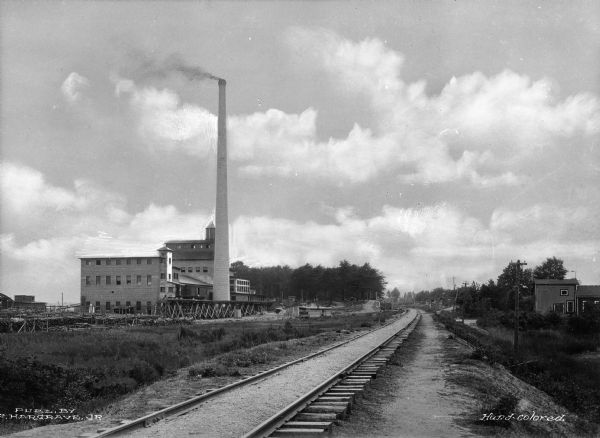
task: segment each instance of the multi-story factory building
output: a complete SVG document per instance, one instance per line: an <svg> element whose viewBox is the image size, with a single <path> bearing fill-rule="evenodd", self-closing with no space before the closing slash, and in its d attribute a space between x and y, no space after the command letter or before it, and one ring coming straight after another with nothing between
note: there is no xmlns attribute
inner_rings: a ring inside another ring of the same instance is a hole
<svg viewBox="0 0 600 438"><path fill-rule="evenodd" d="M111 313L117 311L143 313L151 313L154 305L168 294L174 294L175 289L172 251L168 247L163 247L154 252L120 255L97 255L81 257L81 303L85 311L107 313Z"/></svg>

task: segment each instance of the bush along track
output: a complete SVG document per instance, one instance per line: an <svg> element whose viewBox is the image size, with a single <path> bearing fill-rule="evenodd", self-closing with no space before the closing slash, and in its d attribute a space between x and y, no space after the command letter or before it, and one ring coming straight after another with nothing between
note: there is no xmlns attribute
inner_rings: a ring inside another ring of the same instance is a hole
<svg viewBox="0 0 600 438"><path fill-rule="evenodd" d="M490 330L491 334L479 329L469 327L454 320L452 316L443 313L435 315L435 319L445 325L447 329L468 342L474 349L472 358L500 364L507 368L513 375L550 395L555 402L576 413L580 418L600 424L600 367L589 365L572 354L594 349L598 347L598 339L594 336L583 338L569 331L549 330L528 330L520 333L520 348L518 354L514 353L511 338L512 334L505 330Z"/></svg>

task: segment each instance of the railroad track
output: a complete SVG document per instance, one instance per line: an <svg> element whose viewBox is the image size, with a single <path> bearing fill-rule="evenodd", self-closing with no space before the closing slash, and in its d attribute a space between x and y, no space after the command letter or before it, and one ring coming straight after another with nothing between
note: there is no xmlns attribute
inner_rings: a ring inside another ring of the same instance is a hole
<svg viewBox="0 0 600 438"><path fill-rule="evenodd" d="M274 429L265 434L258 427L246 436L266 436L278 428L287 429L282 424L296 415L289 416L294 408L299 412L306 407L306 403L314 402L314 398L329 390L340 393L339 388L331 388L338 384L345 390L356 390L350 398L350 405L360 390L347 383L366 384L370 378L376 377L377 371L389 358L418 322L419 314L410 324L375 347L338 373L330 378L313 391L297 400L293 405L288 407L289 412L280 412L264 423L259 426L268 429ZM350 343L375 332L369 331L327 348L231 384L197 396L155 412L133 420L125 420L118 426L106 429L98 429L96 434L85 433L79 436L87 438L100 438L112 436L123 436L137 429L150 426L160 420L181 415L194 409L200 404L214 397L252 383L299 363L304 362ZM343 413L338 415L337 411L329 411L329 418L333 414L336 418L349 410L347 406ZM325 400L336 403L329 406L341 406L339 400ZM380 330L397 321L393 320L383 326ZM348 398L348 394L341 392L340 397ZM313 414L303 418L317 418ZM310 427L313 431L319 432L319 429ZM319 408L318 404L308 409ZM355 379L363 373L362 379ZM314 397L310 395L317 390Z"/></svg>
<svg viewBox="0 0 600 438"><path fill-rule="evenodd" d="M398 348L414 329L420 320L420 312L409 325L392 336L376 347L293 403L286 407L245 435L244 438L281 437L312 436L322 435L331 431L333 425L348 414L356 400L362 393L371 380L376 378L379 371L386 365Z"/></svg>

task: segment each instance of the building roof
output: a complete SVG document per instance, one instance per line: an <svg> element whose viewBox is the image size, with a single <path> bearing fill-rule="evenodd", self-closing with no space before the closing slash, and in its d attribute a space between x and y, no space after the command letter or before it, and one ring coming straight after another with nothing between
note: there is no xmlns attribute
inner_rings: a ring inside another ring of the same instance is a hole
<svg viewBox="0 0 600 438"><path fill-rule="evenodd" d="M203 286L213 286L212 284L187 275L180 274L178 279L180 284L200 285Z"/></svg>
<svg viewBox="0 0 600 438"><path fill-rule="evenodd" d="M105 259L112 258L110 259L123 258L158 258L160 255L155 251L151 251L143 252L140 251L136 252L125 252L105 253L89 254L81 255L77 258L82 259Z"/></svg>
<svg viewBox="0 0 600 438"><path fill-rule="evenodd" d="M170 251L172 252L173 250L167 247L167 246L163 246L156 251Z"/></svg>
<svg viewBox="0 0 600 438"><path fill-rule="evenodd" d="M577 296L587 295L592 296L596 296L600 297L600 285L582 285L577 288Z"/></svg>
<svg viewBox="0 0 600 438"><path fill-rule="evenodd" d="M553 285L579 285L579 281L577 279L573 278L574 279L565 279L561 280L555 279L534 279L534 283L536 284Z"/></svg>

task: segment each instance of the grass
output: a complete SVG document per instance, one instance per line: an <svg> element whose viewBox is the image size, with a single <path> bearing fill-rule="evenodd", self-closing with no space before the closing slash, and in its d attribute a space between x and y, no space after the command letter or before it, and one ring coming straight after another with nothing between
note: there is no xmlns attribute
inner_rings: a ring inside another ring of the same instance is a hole
<svg viewBox="0 0 600 438"><path fill-rule="evenodd" d="M568 324L564 324L555 329L545 328L520 332L519 352L515 355L512 344L513 332L500 325L487 325L488 336L456 322L449 315L436 316L449 329L469 341L476 346L472 358L502 363L517 377L549 394L555 401L589 421L600 423L600 368L578 358L575 354L597 350L600 345L600 335L594 333L585 335L577 334L570 330Z"/></svg>
<svg viewBox="0 0 600 438"><path fill-rule="evenodd" d="M98 410L118 397L173 373L178 369L197 362L215 359L212 364L190 369L190 377L204 377L239 374L239 368L267 362L270 356L283 352L287 347L285 340L305 337L328 331L350 330L375 324L379 318L367 313L308 321L237 321L229 323L218 322L199 325L161 326L140 326L99 331L43 332L17 334L13 333L0 334L0 412L11 413L17 407L52 409L76 409L79 416Z"/></svg>

